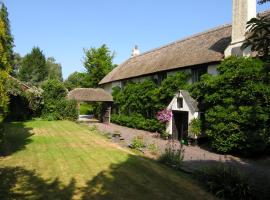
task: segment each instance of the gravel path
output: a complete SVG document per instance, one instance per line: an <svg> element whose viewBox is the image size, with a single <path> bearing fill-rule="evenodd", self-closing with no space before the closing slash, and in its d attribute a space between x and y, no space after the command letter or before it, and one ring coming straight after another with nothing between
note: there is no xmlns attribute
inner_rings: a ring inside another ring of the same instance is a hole
<svg viewBox="0 0 270 200"><path fill-rule="evenodd" d="M243 172L249 176L254 185L262 187L262 191L268 195L270 188L270 158L259 159L255 160L244 159L229 155L223 155L214 153L201 148L198 146L185 146L184 148L185 150L183 168L188 171L192 171L203 167L207 167L221 163L225 163L237 167L239 171ZM163 153L169 141L159 138L158 139L158 134L140 130L125 127L114 124L109 124L95 123L91 122L89 126L96 126L98 130L104 133L108 133L109 135L116 134L120 134L122 139L121 142L112 140L120 145L127 147L131 142L133 138L138 136L142 137L146 145L154 144L158 147L159 153ZM178 141L175 145L180 145Z"/></svg>
<svg viewBox="0 0 270 200"><path fill-rule="evenodd" d="M259 160L253 161L255 160L242 159L234 156L228 155L223 155L214 153L201 148L198 146L185 146L184 149L185 149L184 164L189 167L194 168L200 167L205 165L209 166L208 165L212 163L223 162L231 163L232 164L244 166L248 168L251 167L252 169L255 165L256 170L261 170L270 175L270 158ZM169 141L159 138L157 133L153 133L141 130L134 129L117 125L112 123L111 124L95 123L90 123L90 126L95 126L102 132L113 134L117 134L120 133L122 138L124 142L120 144L127 146L130 144L133 138L138 136L142 137L146 145L155 144L158 148L160 153L164 152L165 148ZM180 145L177 141L176 145Z"/></svg>

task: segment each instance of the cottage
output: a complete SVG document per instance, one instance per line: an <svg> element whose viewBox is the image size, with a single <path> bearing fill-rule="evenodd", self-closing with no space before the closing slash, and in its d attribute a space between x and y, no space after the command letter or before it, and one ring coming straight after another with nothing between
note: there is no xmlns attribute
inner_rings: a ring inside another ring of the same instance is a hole
<svg viewBox="0 0 270 200"><path fill-rule="evenodd" d="M139 82L153 77L159 83L168 76L175 74L176 72L183 71L189 72L191 75L189 82L193 83L199 80L201 75L207 73L217 75L217 66L224 58L232 55L243 56L249 56L251 53L250 47L242 50L241 47L245 39L246 27L246 22L256 16L256 0L233 0L233 20L232 24L224 25L186 38L152 50L141 54L137 46L133 49L132 56L127 60L117 67L100 81L100 86L106 91L111 93L113 87L117 86L124 87L127 81ZM177 138L186 134L188 130L188 124L192 119L200 117L196 103L190 96L187 91L179 91L168 106L173 112L173 117L167 126L167 132ZM270 15L270 11L268 11L259 15Z"/></svg>

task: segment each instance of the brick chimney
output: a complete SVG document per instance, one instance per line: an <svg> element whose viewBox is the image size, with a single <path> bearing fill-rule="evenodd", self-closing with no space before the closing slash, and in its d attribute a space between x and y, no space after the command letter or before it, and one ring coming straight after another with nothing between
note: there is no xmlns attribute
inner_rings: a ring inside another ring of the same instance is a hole
<svg viewBox="0 0 270 200"><path fill-rule="evenodd" d="M233 9L232 14L233 12L232 31L232 40L230 45L225 51L225 56L227 57L233 55L242 56L246 56L250 55L250 48L244 49L246 50L241 50L241 47L245 39L246 27L247 22L252 18L256 17L257 12L256 11L256 7L257 3L256 0L233 0Z"/></svg>

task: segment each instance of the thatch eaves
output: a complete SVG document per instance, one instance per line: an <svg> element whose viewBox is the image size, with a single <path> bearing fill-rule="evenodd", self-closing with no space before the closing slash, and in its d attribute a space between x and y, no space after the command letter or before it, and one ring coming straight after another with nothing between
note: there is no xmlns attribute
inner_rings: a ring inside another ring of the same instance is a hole
<svg viewBox="0 0 270 200"><path fill-rule="evenodd" d="M111 94L100 88L78 88L73 90L68 93L68 99L75 100L81 102L113 102L113 98Z"/></svg>

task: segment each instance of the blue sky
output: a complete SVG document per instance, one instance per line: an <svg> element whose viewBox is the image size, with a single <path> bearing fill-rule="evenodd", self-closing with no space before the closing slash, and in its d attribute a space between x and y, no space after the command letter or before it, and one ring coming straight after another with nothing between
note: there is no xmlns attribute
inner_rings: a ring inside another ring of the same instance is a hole
<svg viewBox="0 0 270 200"><path fill-rule="evenodd" d="M196 0L192 1L176 0L70 0L2 0L8 8L12 33L14 37L16 46L14 50L22 55L30 52L33 46L39 46L47 57L52 56L62 64L64 78L75 71L83 71L84 69L82 62L84 54L82 48L98 47L103 44L107 44L111 50L117 53L113 63L119 64L130 57L132 48L137 44L141 52L149 50L199 32L204 31L210 28L231 22L232 8L232 0ZM270 8L270 2L262 6L258 6L258 11L262 11Z"/></svg>

